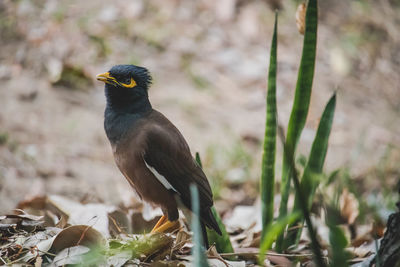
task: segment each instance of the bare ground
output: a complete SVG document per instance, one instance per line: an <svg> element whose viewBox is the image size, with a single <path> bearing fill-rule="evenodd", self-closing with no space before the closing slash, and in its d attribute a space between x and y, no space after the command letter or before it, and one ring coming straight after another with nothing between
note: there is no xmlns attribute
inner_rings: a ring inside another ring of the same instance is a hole
<svg viewBox="0 0 400 267"><path fill-rule="evenodd" d="M133 1L114 1L111 6L105 1L4 0L0 5L0 31L1 35L0 70L0 211L4 212L15 207L17 202L38 194L61 194L75 199L100 200L110 203L129 202L134 195L114 164L110 148L103 130L103 112L105 104L102 87L94 78L96 74L105 71L115 64L130 63L146 66L153 73L154 81L150 94L153 106L169 117L183 133L193 151L201 151L207 174L213 179L213 170L220 168L228 170L242 165L234 163L234 158L220 158L222 153L240 143L246 153L252 156L251 170L246 178L257 182L264 128L266 74L273 23L273 13L263 1L250 2L230 0L218 1L203 0L199 2L171 0ZM394 163L400 159L400 79L398 72L400 61L400 39L398 7L388 1L375 5L373 0L348 3L344 0L321 2L317 63L310 112L298 152L307 154L323 108L333 91L338 91L338 104L326 164L327 171L349 165L353 176L361 176L383 163L398 178L398 167ZM302 42L302 38L295 26L295 5L286 1L279 21L278 76L278 103L279 121L285 126L289 118ZM235 172L225 173L234 176Z"/></svg>

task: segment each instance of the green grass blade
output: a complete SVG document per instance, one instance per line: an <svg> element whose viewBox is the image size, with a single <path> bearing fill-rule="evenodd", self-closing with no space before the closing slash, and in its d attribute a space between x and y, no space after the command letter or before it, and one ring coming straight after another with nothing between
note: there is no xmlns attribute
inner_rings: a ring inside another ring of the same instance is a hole
<svg viewBox="0 0 400 267"><path fill-rule="evenodd" d="M307 206L307 198L302 192L300 187L300 183L295 165L294 158L294 152L290 149L293 149L285 143L285 138L283 129L280 126L278 129L280 138L283 145L285 158L287 162L285 163L293 169L293 177L294 187L299 196L299 202L302 214L303 214L308 230L309 235L311 242L311 247L314 254L314 259L316 266L321 267L325 267L326 265L321 252L321 247L317 238L316 230L314 229L313 224L311 220L310 213Z"/></svg>
<svg viewBox="0 0 400 267"><path fill-rule="evenodd" d="M330 266L334 267L339 266L345 267L349 266L348 261L351 258L348 252L345 250L348 244L346 237L341 228L336 225L332 225L328 224L329 230L330 230L329 234L329 238L332 251L332 257L331 261Z"/></svg>
<svg viewBox="0 0 400 267"><path fill-rule="evenodd" d="M328 147L328 143L334 116L336 104L336 94L334 94L327 103L319 124L316 135L314 139L308 161L301 180L300 187L303 194L307 199L307 206L310 210L315 193L316 188L318 187L323 168L324 163ZM296 239L301 233L302 228L299 228L289 233L287 238L288 242L286 247L294 243ZM298 193L296 192L293 211L300 210L299 199ZM297 220L292 226L300 223L303 220Z"/></svg>
<svg viewBox="0 0 400 267"><path fill-rule="evenodd" d="M203 168L202 162L200 156L199 152L196 152L195 155L195 159L197 163L200 167L201 168Z"/></svg>
<svg viewBox="0 0 400 267"><path fill-rule="evenodd" d="M267 226L265 234L263 240L260 245L259 256L259 265L263 266L266 251L270 249L273 243L279 234L281 234L285 229L286 225L291 223L298 219L300 217L300 213L293 213L291 214L278 220L276 223L272 224L272 223Z"/></svg>
<svg viewBox="0 0 400 267"><path fill-rule="evenodd" d="M288 126L286 144L294 154L295 153L296 147L307 118L310 100L314 72L316 52L316 50L318 15L317 0L309 0L306 13L305 25L305 31L302 55L299 69L294 101ZM287 204L289 196L291 177L293 174L293 170L290 165L287 164L286 155L284 153L283 158L281 194L281 200L279 214L280 218L285 217L287 213ZM282 251L283 239L283 235L280 235L277 241L276 246L277 251Z"/></svg>
<svg viewBox="0 0 400 267"><path fill-rule="evenodd" d="M271 47L268 80L268 86L266 104L266 125L263 149L261 183L262 226L262 240L266 233L267 226L271 224L273 220L274 206L274 194L275 172L276 137L277 112L276 97L276 81L277 59L277 12L275 15L275 21L274 30Z"/></svg>
<svg viewBox="0 0 400 267"><path fill-rule="evenodd" d="M209 266L208 263L203 246L202 233L199 216L200 212L199 194L196 185L192 184L190 187L191 194L192 208L193 213L191 226L192 228L194 245L192 253L194 257L194 266L197 267Z"/></svg>
<svg viewBox="0 0 400 267"><path fill-rule="evenodd" d="M209 241L210 245L215 244L216 250L220 253L233 253L234 251L228 234L217 211L216 211L215 207L212 207L211 210L221 230L222 234L223 235L220 235L213 230L209 229L207 229L207 234Z"/></svg>
<svg viewBox="0 0 400 267"><path fill-rule="evenodd" d="M346 237L343 231L338 225L339 223L338 214L340 214L340 210L336 206L335 204L333 205L329 205L327 209L326 222L329 229L329 238L331 253L330 252L331 257L331 261L329 266L335 267L337 266L341 266L345 267L349 266L348 260L352 257L348 251L346 251L346 247L348 246L348 242Z"/></svg>
<svg viewBox="0 0 400 267"><path fill-rule="evenodd" d="M232 253L234 252L230 239L229 235L226 230L225 226L223 223L221 218L215 208L216 207L212 207L211 210L215 218L222 233L222 235L217 234L214 230L208 229L207 230L207 234L210 245L215 244L216 248L219 253ZM200 156L198 152L196 152L195 157L197 163L202 169L202 164Z"/></svg>

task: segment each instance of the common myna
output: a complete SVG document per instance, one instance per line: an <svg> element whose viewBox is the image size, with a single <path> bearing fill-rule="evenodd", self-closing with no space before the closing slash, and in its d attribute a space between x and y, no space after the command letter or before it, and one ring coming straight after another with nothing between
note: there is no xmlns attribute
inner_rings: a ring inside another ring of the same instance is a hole
<svg viewBox="0 0 400 267"><path fill-rule="evenodd" d="M154 228L152 232L163 232L174 226L179 217L178 208L191 209L190 185L194 184L198 187L200 204L200 217L203 233L204 243L208 245L205 225L221 234L219 227L211 211L213 205L212 192L208 181L203 171L193 158L188 145L181 133L164 115L153 109L148 97L148 90L152 80L150 73L146 68L133 65L116 65L107 72L97 75L97 80L105 83L106 104L104 125L106 134L111 144L117 166L128 181L142 199L161 207L164 214Z"/></svg>

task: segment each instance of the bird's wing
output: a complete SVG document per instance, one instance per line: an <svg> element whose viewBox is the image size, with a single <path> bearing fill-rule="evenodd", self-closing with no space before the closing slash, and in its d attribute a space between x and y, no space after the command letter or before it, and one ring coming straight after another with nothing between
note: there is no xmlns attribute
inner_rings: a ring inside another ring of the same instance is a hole
<svg viewBox="0 0 400 267"><path fill-rule="evenodd" d="M146 165L167 189L172 189L179 195L183 203L187 208L191 209L190 184L194 183L198 187L200 198L200 208L205 210L213 205L212 192L206 176L202 170L192 157L190 150L185 140L181 134L172 123L157 111L156 117L151 126L147 127L145 136L146 142L143 158Z"/></svg>

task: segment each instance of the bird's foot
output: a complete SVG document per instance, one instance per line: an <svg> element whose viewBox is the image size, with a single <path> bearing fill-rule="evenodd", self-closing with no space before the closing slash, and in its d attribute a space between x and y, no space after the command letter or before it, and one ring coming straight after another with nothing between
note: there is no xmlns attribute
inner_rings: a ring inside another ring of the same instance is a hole
<svg viewBox="0 0 400 267"><path fill-rule="evenodd" d="M151 233L163 233L170 232L178 228L179 228L180 224L178 220L174 221L169 221L165 215L163 215L156 224L152 230Z"/></svg>

